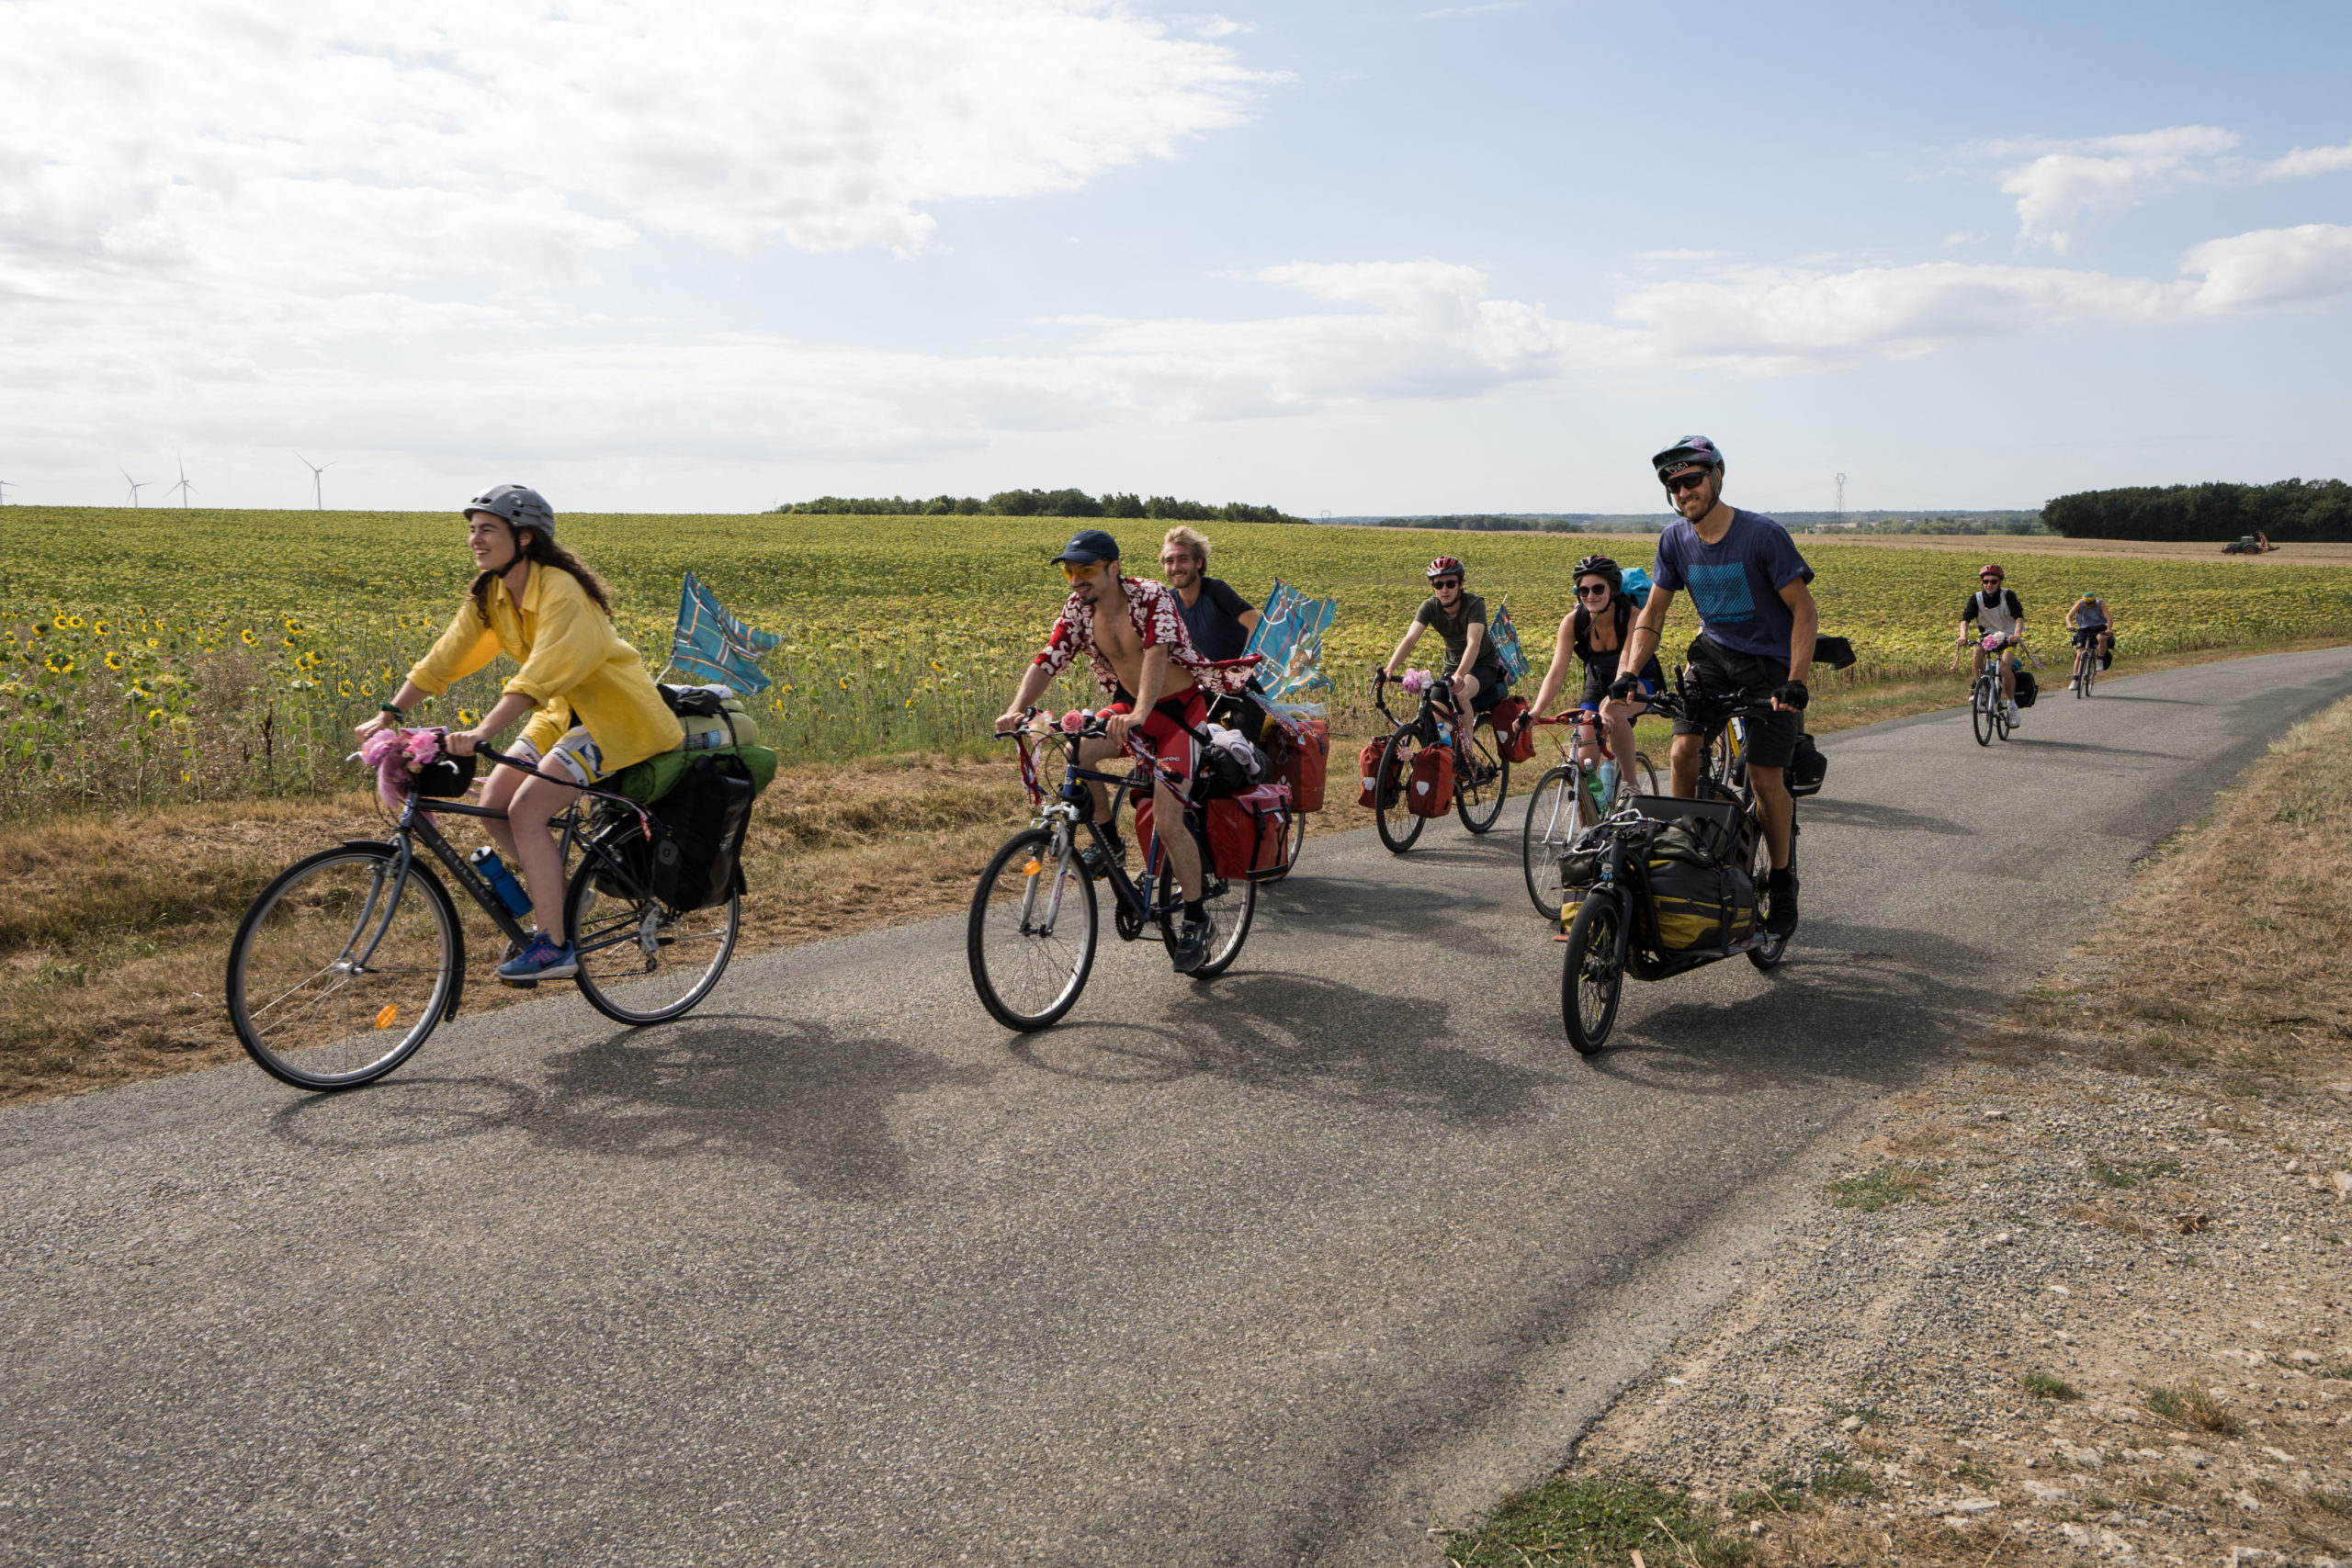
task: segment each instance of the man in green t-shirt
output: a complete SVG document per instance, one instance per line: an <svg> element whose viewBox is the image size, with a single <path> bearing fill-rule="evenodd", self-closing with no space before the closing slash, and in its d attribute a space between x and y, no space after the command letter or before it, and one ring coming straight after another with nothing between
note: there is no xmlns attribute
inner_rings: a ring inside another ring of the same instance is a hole
<svg viewBox="0 0 2352 1568"><path fill-rule="evenodd" d="M1463 591L1466 570L1458 558L1444 555L1430 562L1426 572L1433 595L1423 603L1385 669L1393 680L1425 630L1434 627L1445 643L1450 665L1450 679L1458 709L1466 713L1489 711L1505 695L1509 678L1487 641L1487 613L1482 597Z"/></svg>

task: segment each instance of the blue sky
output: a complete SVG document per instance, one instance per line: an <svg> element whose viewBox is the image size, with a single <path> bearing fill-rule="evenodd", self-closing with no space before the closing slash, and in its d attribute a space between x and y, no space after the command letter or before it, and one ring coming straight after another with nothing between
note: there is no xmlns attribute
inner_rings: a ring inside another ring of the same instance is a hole
<svg viewBox="0 0 2352 1568"><path fill-rule="evenodd" d="M2351 9L2312 6L1769 6L1499 4L1180 8L1046 0L652 6L320 3L151 12L17 0L0 9L0 475L10 501L106 502L186 467L205 504L300 505L311 483L289 448L326 462L330 505L441 507L505 479L539 484L561 510L750 510L822 492L930 494L1064 483L1335 512L1656 508L1645 455L1687 430L1712 434L1731 456L1733 498L1758 507L1826 508L1844 470L1851 506L2022 507L2090 485L2345 475L2352 210Z"/></svg>

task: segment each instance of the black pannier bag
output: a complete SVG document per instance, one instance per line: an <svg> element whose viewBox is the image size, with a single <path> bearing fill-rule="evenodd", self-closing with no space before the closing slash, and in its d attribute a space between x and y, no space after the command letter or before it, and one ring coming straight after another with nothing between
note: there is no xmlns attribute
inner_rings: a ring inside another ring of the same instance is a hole
<svg viewBox="0 0 2352 1568"><path fill-rule="evenodd" d="M1714 950L1748 938L1753 932L1756 899L1754 885L1743 870L1731 865L1701 866L1683 860L1653 858L1647 867L1653 919L1662 950L1671 952Z"/></svg>
<svg viewBox="0 0 2352 1568"><path fill-rule="evenodd" d="M2018 668L2013 671L2015 679L2015 699L2018 707L2022 709L2033 707L2038 696L2038 683L2032 672L2023 668Z"/></svg>
<svg viewBox="0 0 2352 1568"><path fill-rule="evenodd" d="M1784 781L1792 796L1809 796L1818 793L1826 778L1827 760L1810 734L1801 734L1784 773Z"/></svg>
<svg viewBox="0 0 2352 1568"><path fill-rule="evenodd" d="M738 886L742 840L756 792L749 769L732 756L714 756L697 761L659 804L650 889L656 898L674 910L690 910L724 903Z"/></svg>

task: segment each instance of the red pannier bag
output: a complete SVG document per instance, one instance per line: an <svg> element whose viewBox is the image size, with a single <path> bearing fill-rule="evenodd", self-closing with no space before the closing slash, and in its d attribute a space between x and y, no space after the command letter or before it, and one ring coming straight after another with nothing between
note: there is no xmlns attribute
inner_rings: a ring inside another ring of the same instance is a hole
<svg viewBox="0 0 2352 1568"><path fill-rule="evenodd" d="M1260 880L1281 876L1287 869L1291 803L1288 787L1278 783L1263 784L1240 795L1211 800L1206 807L1207 835L1216 874L1228 880Z"/></svg>
<svg viewBox="0 0 2352 1568"><path fill-rule="evenodd" d="M1306 719L1295 733L1278 725L1275 728L1272 760L1273 779L1290 786L1293 810L1313 812L1323 809L1328 769L1329 727L1325 718Z"/></svg>
<svg viewBox="0 0 2352 1568"><path fill-rule="evenodd" d="M1366 809L1375 809L1375 775L1387 743L1385 738L1367 742L1360 754L1360 773L1361 786L1359 805ZM1392 805L1402 782L1400 777L1393 776L1387 781L1386 790ZM1396 772L1401 773L1401 763Z"/></svg>
<svg viewBox="0 0 2352 1568"><path fill-rule="evenodd" d="M1524 699L1513 695L1497 704L1490 715L1498 750L1507 760L1514 763L1531 761L1537 750L1532 728L1514 736L1513 729L1529 706Z"/></svg>
<svg viewBox="0 0 2352 1568"><path fill-rule="evenodd" d="M1451 747L1440 746L1421 749L1413 759L1407 795L1407 807L1412 814L1426 818L1442 817L1453 807L1454 760Z"/></svg>

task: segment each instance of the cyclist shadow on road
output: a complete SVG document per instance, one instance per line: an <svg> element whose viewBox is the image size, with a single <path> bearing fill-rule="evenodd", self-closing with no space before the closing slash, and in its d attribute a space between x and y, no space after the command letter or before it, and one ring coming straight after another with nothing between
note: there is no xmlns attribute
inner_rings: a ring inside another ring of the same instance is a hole
<svg viewBox="0 0 2352 1568"><path fill-rule="evenodd" d="M509 1129L569 1151L650 1161L717 1157L761 1160L811 1194L852 1198L888 1192L902 1185L907 1160L888 1112L895 1100L944 1086L970 1086L992 1077L989 1069L955 1066L887 1038L846 1035L820 1024L781 1024L768 1018L700 1014L680 1022L645 1031L624 1029L548 1058L543 1089L495 1077L396 1078L353 1095L312 1097L278 1112L273 1128L279 1137L315 1146L345 1150L384 1149L479 1136Z"/></svg>
<svg viewBox="0 0 2352 1568"><path fill-rule="evenodd" d="M1026 1037L1012 1047L1015 1057L1049 1072L1111 1082L1163 1082L1201 1075L1372 1111L1406 1112L1486 1126L1535 1113L1544 1092L1564 1076L1504 1061L1453 1041L1458 1032L1445 1002L1418 995L1377 994L1308 975L1261 972L1228 976L1172 1002L1160 1024L1067 1023L1044 1035ZM1399 981L1410 985L1411 970L1399 970Z"/></svg>
<svg viewBox="0 0 2352 1568"><path fill-rule="evenodd" d="M1806 800L1799 810L1803 824L1809 827L1816 822L1879 830L1919 831L1940 836L1973 837L1975 830L1946 818L1878 803L1844 799L1814 798Z"/></svg>
<svg viewBox="0 0 2352 1568"><path fill-rule="evenodd" d="M1883 1091L1902 1087L1932 1069L2002 1016L2014 987L1996 978L1975 979L1989 954L1984 951L1925 930L1852 926L1810 918L1784 964L1768 977L1748 971L1739 978L1758 988L1736 998L1713 994L1668 1004L1620 1022L1617 1039L1589 1064L1600 1074L1685 1094L1713 1097L1752 1094L1810 1085ZM1690 986L1707 971L1644 988Z"/></svg>

